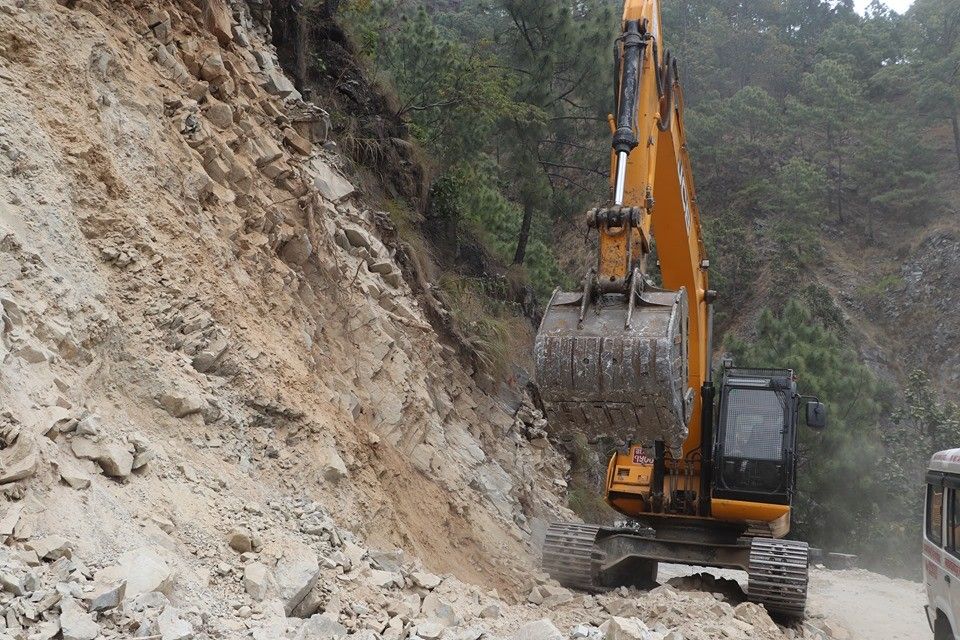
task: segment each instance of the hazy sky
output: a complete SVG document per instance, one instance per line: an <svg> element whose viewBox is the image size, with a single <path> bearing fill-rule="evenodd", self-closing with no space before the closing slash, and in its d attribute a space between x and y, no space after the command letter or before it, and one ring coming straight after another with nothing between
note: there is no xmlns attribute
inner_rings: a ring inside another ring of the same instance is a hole
<svg viewBox="0 0 960 640"><path fill-rule="evenodd" d="M902 13L913 4L913 0L884 0L887 6L896 11ZM855 0L855 5L858 11L862 11L866 6L870 4L870 0Z"/></svg>

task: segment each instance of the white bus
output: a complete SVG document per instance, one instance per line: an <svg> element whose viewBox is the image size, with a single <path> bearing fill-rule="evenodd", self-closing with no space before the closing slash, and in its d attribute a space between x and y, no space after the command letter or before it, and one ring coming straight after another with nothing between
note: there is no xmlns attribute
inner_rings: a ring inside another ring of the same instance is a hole
<svg viewBox="0 0 960 640"><path fill-rule="evenodd" d="M923 549L923 572L928 601L926 607L928 620L933 631L935 640L956 640L957 624L960 620L960 448L937 452L931 458L926 475L926 489Z"/></svg>

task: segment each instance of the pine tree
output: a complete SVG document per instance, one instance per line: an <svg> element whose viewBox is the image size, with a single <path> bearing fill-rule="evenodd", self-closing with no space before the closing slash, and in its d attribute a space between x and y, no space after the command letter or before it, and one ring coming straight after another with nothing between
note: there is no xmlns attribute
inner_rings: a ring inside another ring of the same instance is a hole
<svg viewBox="0 0 960 640"><path fill-rule="evenodd" d="M832 549L852 548L854 552L870 551L857 543L865 523L873 524L877 491L874 471L881 454L877 427L881 409L878 384L868 370L859 363L857 356L841 343L834 334L812 319L808 311L796 301L791 301L778 316L767 310L759 318L755 335L749 340L730 339L728 349L740 366L792 368L797 377L799 393L816 396L828 406L828 428L818 433L803 427L799 434L798 459L798 489L795 504L796 535L812 544Z"/></svg>

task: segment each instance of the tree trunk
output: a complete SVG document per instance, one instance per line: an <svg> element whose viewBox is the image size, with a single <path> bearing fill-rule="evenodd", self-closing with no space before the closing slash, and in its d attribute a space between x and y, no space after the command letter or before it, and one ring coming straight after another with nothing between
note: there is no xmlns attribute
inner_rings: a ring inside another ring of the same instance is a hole
<svg viewBox="0 0 960 640"><path fill-rule="evenodd" d="M842 196L843 170L842 154L838 153L837 158L838 162L837 183L837 206L838 220L841 225L844 221L843 215Z"/></svg>
<svg viewBox="0 0 960 640"><path fill-rule="evenodd" d="M958 168L960 168L960 122L958 122L958 114L955 109L951 117L955 148L958 164Z"/></svg>
<svg viewBox="0 0 960 640"><path fill-rule="evenodd" d="M522 265L524 261L527 248L534 209L532 205L528 203L524 203L523 217L518 239L515 255L513 260L513 264L518 265Z"/></svg>

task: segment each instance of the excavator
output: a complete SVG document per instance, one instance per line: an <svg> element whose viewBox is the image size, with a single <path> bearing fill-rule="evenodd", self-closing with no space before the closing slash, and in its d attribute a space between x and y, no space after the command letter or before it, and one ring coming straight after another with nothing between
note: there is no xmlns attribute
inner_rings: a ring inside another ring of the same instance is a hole
<svg viewBox="0 0 960 640"><path fill-rule="evenodd" d="M535 382L554 437L582 434L590 442L615 443L605 476L605 502L630 519L617 526L557 522L549 526L543 548L543 568L564 586L589 591L654 583L659 562L745 570L748 575L747 596L776 615L802 617L806 603L810 550L807 543L786 539L796 487L797 429L802 409L809 428L826 427L826 408L817 398L799 395L795 373L788 369L736 367L723 361L715 378L712 359L715 292L709 288L709 268L684 130L683 99L676 62L664 46L659 0L627 0L615 49L616 114L608 117L612 136L610 202L587 213L586 225L597 238L597 258L578 291L556 290L549 301L534 346ZM654 284L653 255L659 268L660 284Z"/></svg>

